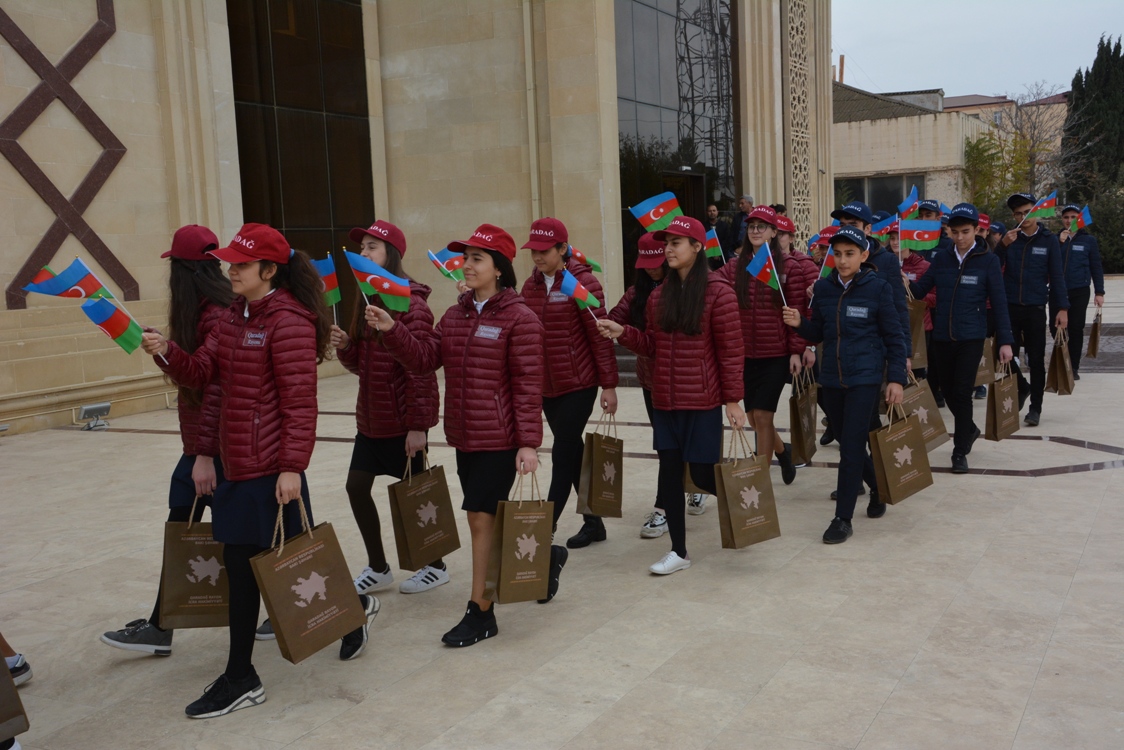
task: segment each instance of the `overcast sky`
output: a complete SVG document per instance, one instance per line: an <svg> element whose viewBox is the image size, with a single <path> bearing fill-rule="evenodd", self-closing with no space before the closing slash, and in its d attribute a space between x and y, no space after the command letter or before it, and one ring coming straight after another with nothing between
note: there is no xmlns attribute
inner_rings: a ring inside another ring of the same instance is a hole
<svg viewBox="0 0 1124 750"><path fill-rule="evenodd" d="M1072 0L1048 2L1041 0L943 0L923 4L884 0L832 0L832 57L837 67L840 53L845 54L845 83L874 93L939 88L948 96L1018 94L1026 84L1042 81L1067 91L1078 68L1091 66L1101 34L1116 37L1124 33L1124 0Z"/></svg>

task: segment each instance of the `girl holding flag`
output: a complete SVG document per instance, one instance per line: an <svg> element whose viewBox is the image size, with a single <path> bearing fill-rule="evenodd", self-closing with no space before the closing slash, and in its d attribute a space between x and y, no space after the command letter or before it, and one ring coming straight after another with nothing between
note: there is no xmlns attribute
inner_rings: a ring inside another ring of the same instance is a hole
<svg viewBox="0 0 1124 750"><path fill-rule="evenodd" d="M329 354L331 321L324 305L321 279L305 254L291 249L283 236L269 225L244 224L228 246L209 254L230 264L228 275L237 296L205 343L191 354L153 329L144 332L143 347L181 387L202 388L217 378L220 388L220 447L227 481L218 487L212 502L213 537L224 544L224 561L229 579L230 601L229 625L230 647L226 669L185 712L192 718L211 718L264 702L264 690L251 662L261 595L249 560L270 547L279 510L282 505L286 537L300 532L300 514L291 501L303 503L312 522L305 474L316 439L316 366ZM340 659L356 658L366 646L370 622L379 610L375 597L359 596L368 620L342 640Z"/></svg>
<svg viewBox="0 0 1124 750"><path fill-rule="evenodd" d="M776 432L774 418L781 394L791 374L799 374L807 343L785 325L781 313L783 302L801 311L807 308L807 289L813 277L803 269L795 259L787 261L774 241L777 231L777 214L770 206L759 205L750 212L746 227L746 238L736 263L730 263L718 272L733 285L738 303L745 357L744 370L744 404L752 427L756 433L758 452L772 451L779 460L784 484L791 484L797 476L790 445L784 443Z"/></svg>
<svg viewBox="0 0 1124 750"><path fill-rule="evenodd" d="M472 580L470 599L462 620L441 639L451 647L466 647L498 634L493 603L484 597L485 581L498 502L507 498L517 474L533 473L538 467L537 449L542 441L543 328L515 289L517 282L512 265L516 252L512 236L496 225L482 224L468 241L450 243L448 250L464 254L463 270L467 289L445 313L434 330L420 337L380 307L367 306L367 322L381 332L384 347L411 372L430 372L445 367L445 430L448 443L456 449L457 468L471 532ZM548 599L556 594L566 549L552 545Z"/></svg>
<svg viewBox="0 0 1124 750"><path fill-rule="evenodd" d="M645 311L647 326L645 330L606 319L597 322L603 336L620 340L625 347L652 360L653 427L659 460L658 503L665 511L673 549L648 569L654 574L667 575L691 566L686 547L684 463L688 463L693 483L712 494L716 493L714 465L722 459L722 407L735 430L745 426L746 416L738 402L742 395L743 343L738 327L737 301L732 289L722 277L709 271L704 252L706 233L701 221L679 215L664 230L653 233L654 240L666 242L665 253L669 269L668 277L649 297Z"/></svg>
<svg viewBox="0 0 1124 750"><path fill-rule="evenodd" d="M596 401L598 385L602 390L600 405L605 413L616 414L618 374L612 343L598 334L595 307L604 315L604 298L601 286L588 265L577 260L569 251L568 232L560 220L548 217L533 221L524 249L530 249L536 269L523 285L521 294L528 307L541 320L544 331L544 354L543 411L554 438L551 454L552 478L546 500L553 502L555 529L568 500L571 487L577 493L581 472L584 446L583 433ZM600 517L586 514L580 531L566 541L567 548L581 548L606 539L605 525ZM583 299L579 287L587 291ZM576 282L571 291L570 277Z"/></svg>
<svg viewBox="0 0 1124 750"><path fill-rule="evenodd" d="M201 347L226 313L234 297L230 281L223 275L219 262L207 253L218 248L218 239L209 228L189 224L176 231L170 249L160 257L170 259L170 286L168 338L189 355ZM221 396L217 379L212 379L200 388L178 386L177 405L183 453L172 475L169 493L169 522L186 522L196 504L195 521L199 520L215 489L223 480L223 468L218 449L219 407ZM159 592L150 618L130 621L123 629L104 633L101 642L120 649L163 656L171 656L173 630L160 628L160 597Z"/></svg>
<svg viewBox="0 0 1124 750"><path fill-rule="evenodd" d="M409 373L382 345L382 336L366 322L361 306L357 304L348 332L333 324L330 338L341 364L360 379L356 410L357 432L345 488L367 552L368 564L355 580L357 593L367 594L393 584L393 577L383 545L380 519L371 493L376 476L384 475L400 479L406 474L408 460L414 473L424 472L428 430L438 423L438 387L435 373ZM380 219L367 228L352 228L349 238L361 246L361 255L397 277L408 279L410 295L407 311L389 313L418 336L427 336L435 321L426 301L432 289L407 277L402 264L407 242L400 228ZM429 590L450 581L444 561L439 558L423 567L399 586L400 592L410 594ZM380 308L387 309L380 295L369 301Z"/></svg>

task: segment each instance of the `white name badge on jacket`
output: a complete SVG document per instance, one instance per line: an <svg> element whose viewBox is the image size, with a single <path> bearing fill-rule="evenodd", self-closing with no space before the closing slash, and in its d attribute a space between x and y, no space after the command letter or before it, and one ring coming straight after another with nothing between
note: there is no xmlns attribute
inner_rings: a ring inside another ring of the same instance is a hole
<svg viewBox="0 0 1124 750"><path fill-rule="evenodd" d="M979 278L975 275L966 275L961 277L961 282L966 285L978 285Z"/></svg>
<svg viewBox="0 0 1124 750"><path fill-rule="evenodd" d="M494 340L498 340L502 331L502 327L483 325L479 325L474 336Z"/></svg>
<svg viewBox="0 0 1124 750"><path fill-rule="evenodd" d="M1035 246L1031 248L1032 255L1038 256L1047 254L1047 248L1043 246Z"/></svg>
<svg viewBox="0 0 1124 750"><path fill-rule="evenodd" d="M548 297L548 303L562 303L570 301L571 297L560 291L551 291Z"/></svg>
<svg viewBox="0 0 1124 750"><path fill-rule="evenodd" d="M245 331L242 345L245 347L264 347L265 345L267 334L265 331Z"/></svg>
<svg viewBox="0 0 1124 750"><path fill-rule="evenodd" d="M867 319L869 312L869 307L855 306L848 305L846 309L846 317Z"/></svg>

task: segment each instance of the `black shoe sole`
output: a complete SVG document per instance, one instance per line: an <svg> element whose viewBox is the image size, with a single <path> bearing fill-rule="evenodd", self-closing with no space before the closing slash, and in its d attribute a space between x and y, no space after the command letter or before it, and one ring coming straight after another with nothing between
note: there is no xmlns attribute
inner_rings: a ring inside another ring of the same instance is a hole
<svg viewBox="0 0 1124 750"><path fill-rule="evenodd" d="M969 473L969 469L966 467L962 468L954 465L951 470L951 474L964 475Z"/></svg>
<svg viewBox="0 0 1124 750"><path fill-rule="evenodd" d="M228 706L218 710L202 714L194 715L185 712L188 717L194 719L202 719L213 718L225 715L241 709L247 708L259 705L265 701L264 689L260 683L257 687L246 693L234 701Z"/></svg>
<svg viewBox="0 0 1124 750"><path fill-rule="evenodd" d="M1024 420L1024 424L1034 427L1039 426L1040 422L1040 416L1033 419L1028 415Z"/></svg>
<svg viewBox="0 0 1124 750"><path fill-rule="evenodd" d="M830 540L825 537L822 542L829 545L840 544L848 540L853 534L853 532L840 539L832 539Z"/></svg>
<svg viewBox="0 0 1124 750"><path fill-rule="evenodd" d="M172 650L171 646L164 647L147 644L132 644L115 641L103 634L100 638L101 642L112 647L136 653L142 653L149 654L160 657L168 657L172 655Z"/></svg>
<svg viewBox="0 0 1124 750"><path fill-rule="evenodd" d="M498 634L498 625L486 630L474 638L469 640L457 641L449 639L447 635L442 637L442 642L446 645L453 648L464 648L475 644L483 640L493 637Z"/></svg>
<svg viewBox="0 0 1124 750"><path fill-rule="evenodd" d="M566 541L566 548L571 549L578 549L586 547L595 542L602 542L607 540L607 534L603 532L601 535L595 536L583 535L572 537Z"/></svg>

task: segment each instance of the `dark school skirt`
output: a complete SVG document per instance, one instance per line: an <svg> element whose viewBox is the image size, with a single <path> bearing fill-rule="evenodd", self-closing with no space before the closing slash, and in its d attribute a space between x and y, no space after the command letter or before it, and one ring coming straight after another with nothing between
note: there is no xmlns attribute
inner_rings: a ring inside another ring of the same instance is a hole
<svg viewBox="0 0 1124 750"><path fill-rule="evenodd" d="M406 472L407 461L405 451L406 435L387 438L372 438L357 432L349 470L368 473L378 476L390 476L401 480ZM414 456L412 469L415 474L424 470L425 458L420 450Z"/></svg>
<svg viewBox="0 0 1124 750"><path fill-rule="evenodd" d="M685 462L712 464L719 463L722 457L723 435L722 406L707 410L683 410L669 411L654 409L653 429L656 450L680 450Z"/></svg>
<svg viewBox="0 0 1124 750"><path fill-rule="evenodd" d="M514 449L509 450L472 452L456 451L457 471L464 497L461 508L466 511L496 514L499 500L507 500L515 481L517 472L515 462L518 451Z"/></svg>
<svg viewBox="0 0 1124 750"><path fill-rule="evenodd" d="M744 401L746 411L758 410L776 413L782 392L790 377L788 356L756 359L746 358L743 371Z"/></svg>
<svg viewBox="0 0 1124 750"><path fill-rule="evenodd" d="M195 499L195 486L191 476L196 457L183 454L172 474L169 492L169 508L191 507ZM214 462L216 477L216 486L222 485L225 481L222 464L219 457L215 457ZM200 496L200 502L208 506L211 501L211 495Z"/></svg>
<svg viewBox="0 0 1124 750"><path fill-rule="evenodd" d="M218 486L212 500L213 535L216 541L226 544L249 545L265 548L271 547L279 506L275 496L278 473L243 481L228 481ZM284 528L286 539L303 531L299 510L294 500L284 506ZM309 519L310 526L314 524L305 474L301 472L301 494Z"/></svg>

